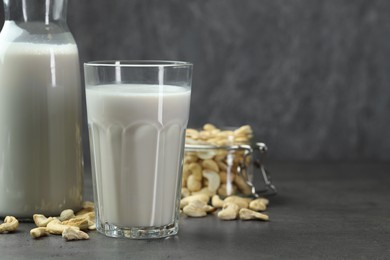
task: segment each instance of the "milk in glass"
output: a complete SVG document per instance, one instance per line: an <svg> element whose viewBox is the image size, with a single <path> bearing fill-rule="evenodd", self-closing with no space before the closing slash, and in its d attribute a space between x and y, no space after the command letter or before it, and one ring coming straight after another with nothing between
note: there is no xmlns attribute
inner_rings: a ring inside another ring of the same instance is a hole
<svg viewBox="0 0 390 260"><path fill-rule="evenodd" d="M184 137L189 114L190 90L182 87L166 85L128 84L86 86L86 93L90 142L92 153L92 167L95 174L95 198L99 201L97 213L102 221L122 227L162 226L173 223L178 200L178 188L180 176Z"/></svg>

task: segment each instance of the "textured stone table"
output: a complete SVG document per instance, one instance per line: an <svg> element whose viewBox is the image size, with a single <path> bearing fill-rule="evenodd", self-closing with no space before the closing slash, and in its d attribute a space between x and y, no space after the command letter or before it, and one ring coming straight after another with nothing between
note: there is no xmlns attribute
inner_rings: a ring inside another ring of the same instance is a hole
<svg viewBox="0 0 390 260"><path fill-rule="evenodd" d="M268 166L273 173L273 179L279 190L279 194L271 199L271 204L268 212L272 221L268 222L219 221L214 215L199 219L181 218L180 231L178 236L166 239L147 241L141 241L107 238L95 232L90 232L90 241L66 242L59 236L51 236L36 240L31 239L28 232L33 225L22 223L18 232L10 234L0 235L0 259L46 259L50 258L95 259L256 259L390 259L390 164L329 164L307 163L305 164L273 164ZM91 178L87 175L86 182L86 199L91 198Z"/></svg>

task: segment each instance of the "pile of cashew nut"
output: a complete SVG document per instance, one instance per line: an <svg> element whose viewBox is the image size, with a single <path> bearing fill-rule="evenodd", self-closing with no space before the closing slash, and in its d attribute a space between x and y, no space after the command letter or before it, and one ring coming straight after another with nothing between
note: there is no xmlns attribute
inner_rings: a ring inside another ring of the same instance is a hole
<svg viewBox="0 0 390 260"><path fill-rule="evenodd" d="M36 239L51 234L58 235L62 235L63 238L68 241L73 240L80 240L89 239L89 235L84 231L96 229L94 206L93 202L87 201L83 203L83 208L75 214L72 209L63 210L59 217L47 217L41 214L33 214L33 220L37 227L32 229L30 232L31 237ZM4 223L0 224L0 234L8 233L16 231L19 225L19 221L13 216L8 216L4 219Z"/></svg>
<svg viewBox="0 0 390 260"><path fill-rule="evenodd" d="M67 209L61 212L60 216L56 217L47 217L41 214L33 214L33 220L37 227L31 230L30 234L32 238L39 238L51 234L58 235L62 235L63 238L68 241L73 240L80 240L89 239L89 235L85 231L92 230L96 229L95 219L94 204L88 201L83 203L83 207L80 211L75 214L73 210Z"/></svg>
<svg viewBox="0 0 390 260"><path fill-rule="evenodd" d="M266 211L269 200L265 198L257 198L253 199L236 196L229 196L222 200L218 195L214 195L211 197L205 193L187 196L181 199L180 206L184 214L190 217L204 217L209 213L214 212L220 209L217 214L217 218L224 220L234 220L238 218L242 220L259 220L268 221L270 216L260 212Z"/></svg>
<svg viewBox="0 0 390 260"><path fill-rule="evenodd" d="M209 145L221 146L221 149L200 149L196 151L186 151L184 155L184 159L182 181L182 194L185 196L197 194L207 191L212 194L217 194L224 197L229 195L242 194L247 196L252 194L252 187L244 178L241 170L243 165L248 166L250 158L244 156L244 151L238 150L228 150L222 146L242 144L249 144L252 134L252 130L249 125L245 125L233 130L221 130L211 124L205 124L202 130L186 129L186 144Z"/></svg>
<svg viewBox="0 0 390 260"><path fill-rule="evenodd" d="M219 146L222 146L234 144L247 144L251 137L252 139L253 131L249 125L245 125L233 130L222 130L218 128L214 125L207 122L200 131L194 129L188 128L186 131L186 143L195 144L211 144Z"/></svg>

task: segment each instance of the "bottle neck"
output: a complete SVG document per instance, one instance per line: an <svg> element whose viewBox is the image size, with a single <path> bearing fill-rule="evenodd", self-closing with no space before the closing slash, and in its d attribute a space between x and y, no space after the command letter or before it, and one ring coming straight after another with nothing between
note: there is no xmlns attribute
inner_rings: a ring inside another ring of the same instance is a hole
<svg viewBox="0 0 390 260"><path fill-rule="evenodd" d="M46 24L55 23L59 23L66 22L66 18L67 0L3 0L4 5L5 17L6 20L12 20L18 22L42 22Z"/></svg>

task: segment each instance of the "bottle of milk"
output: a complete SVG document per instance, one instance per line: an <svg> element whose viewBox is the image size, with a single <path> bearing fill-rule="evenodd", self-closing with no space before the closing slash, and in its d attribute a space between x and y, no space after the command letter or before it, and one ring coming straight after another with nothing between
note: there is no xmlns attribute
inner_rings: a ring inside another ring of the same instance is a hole
<svg viewBox="0 0 390 260"><path fill-rule="evenodd" d="M12 215L22 218L32 218L33 213L40 213L49 216L57 216L64 209L70 208L76 210L80 208L82 200L83 168L81 134L81 96L79 62L77 46L66 24L66 14L67 0L3 0L5 11L5 22L0 35L0 216Z"/></svg>

